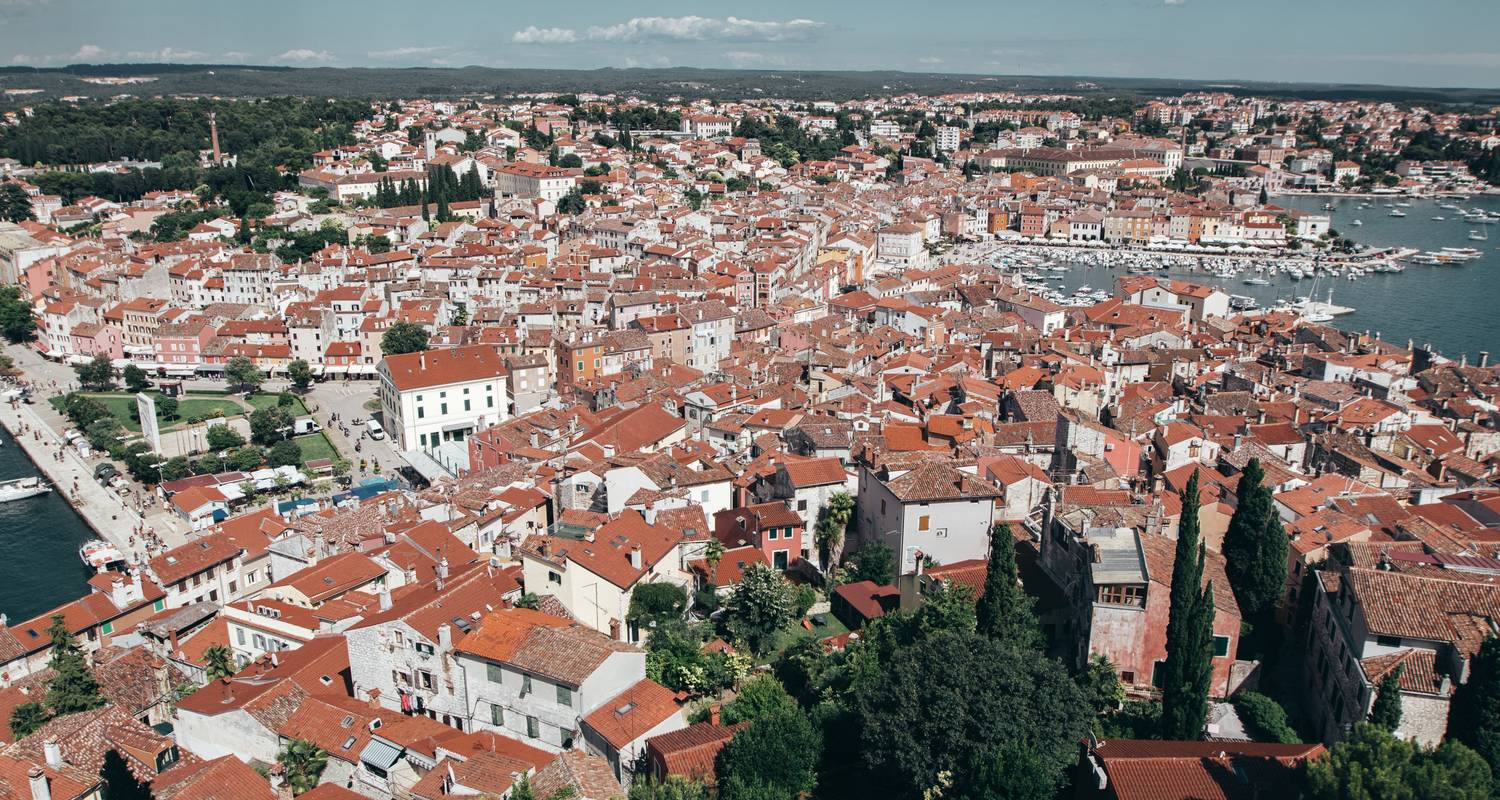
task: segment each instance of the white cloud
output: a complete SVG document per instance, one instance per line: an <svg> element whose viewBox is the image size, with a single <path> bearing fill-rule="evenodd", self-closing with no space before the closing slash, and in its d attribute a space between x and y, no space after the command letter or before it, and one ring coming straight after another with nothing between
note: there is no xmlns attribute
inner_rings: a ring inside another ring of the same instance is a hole
<svg viewBox="0 0 1500 800"><path fill-rule="evenodd" d="M127 54L130 59L134 60L156 62L196 61L207 57L207 53L194 50L181 50L168 46L155 51L133 51Z"/></svg>
<svg viewBox="0 0 1500 800"><path fill-rule="evenodd" d="M370 59L389 61L410 60L425 56L431 56L445 51L449 48L441 46L408 46L385 50L371 51L366 54Z"/></svg>
<svg viewBox="0 0 1500 800"><path fill-rule="evenodd" d="M250 56L249 52L239 51L226 51L221 56L221 60L232 62L240 62L248 60Z"/></svg>
<svg viewBox="0 0 1500 800"><path fill-rule="evenodd" d="M1187 2L1187 0L1163 0L1163 5L1170 7L1176 7L1185 5Z"/></svg>
<svg viewBox="0 0 1500 800"><path fill-rule="evenodd" d="M916 59L918 63L929 66L942 64L945 61L941 58L933 56L927 56Z"/></svg>
<svg viewBox="0 0 1500 800"><path fill-rule="evenodd" d="M84 44L74 53L65 57L69 60L77 62L97 61L97 60L110 58L113 54L109 51L97 45L91 44Z"/></svg>
<svg viewBox="0 0 1500 800"><path fill-rule="evenodd" d="M289 50L277 56L276 61L307 63L312 62L328 62L333 60L333 55L325 50L319 51L303 48Z"/></svg>
<svg viewBox="0 0 1500 800"><path fill-rule="evenodd" d="M733 66L739 68L762 67L786 67L786 59L782 56L750 51L728 51L723 54L725 59Z"/></svg>
<svg viewBox="0 0 1500 800"><path fill-rule="evenodd" d="M514 32L512 38L513 43L532 44L564 44L579 41L577 32L571 29L561 28L539 28L535 26L530 26L524 29Z"/></svg>
<svg viewBox="0 0 1500 800"><path fill-rule="evenodd" d="M9 63L16 65L28 65L36 62L38 60L28 54L18 53L11 58Z"/></svg>
<svg viewBox="0 0 1500 800"><path fill-rule="evenodd" d="M657 54L651 56L640 58L628 56L624 59L624 66L628 68L658 68L671 66L670 58L662 54Z"/></svg>
<svg viewBox="0 0 1500 800"><path fill-rule="evenodd" d="M801 18L782 21L758 21L734 17L712 18L691 15L680 17L636 17L621 23L604 26L591 26L582 32L569 28L539 28L532 26L514 33L512 39L514 43L537 44L565 44L579 42L627 43L674 42L808 42L822 37L830 27L827 23Z"/></svg>

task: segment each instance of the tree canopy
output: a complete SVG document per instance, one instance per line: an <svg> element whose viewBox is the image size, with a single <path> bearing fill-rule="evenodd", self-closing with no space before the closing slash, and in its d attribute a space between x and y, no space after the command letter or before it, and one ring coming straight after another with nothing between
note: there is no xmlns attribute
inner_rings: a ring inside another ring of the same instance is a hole
<svg viewBox="0 0 1500 800"><path fill-rule="evenodd" d="M1032 600L1021 588L1017 574L1015 545L1010 526L1004 523L997 523L991 528L989 555L983 592L976 604L977 627L980 632L997 640L1028 649L1039 649L1044 645L1041 632L1032 609Z"/></svg>
<svg viewBox="0 0 1500 800"><path fill-rule="evenodd" d="M395 322L382 334L381 345L382 353L386 356L424 351L428 349L428 332L420 326L409 322Z"/></svg>
<svg viewBox="0 0 1500 800"><path fill-rule="evenodd" d="M1195 740L1201 738L1207 719L1207 698L1212 676L1214 604L1212 582L1203 587L1205 549L1200 539L1198 519L1198 475L1195 470L1181 496L1182 504L1170 592L1171 603L1166 634L1167 659L1162 669L1162 735L1164 739Z"/></svg>

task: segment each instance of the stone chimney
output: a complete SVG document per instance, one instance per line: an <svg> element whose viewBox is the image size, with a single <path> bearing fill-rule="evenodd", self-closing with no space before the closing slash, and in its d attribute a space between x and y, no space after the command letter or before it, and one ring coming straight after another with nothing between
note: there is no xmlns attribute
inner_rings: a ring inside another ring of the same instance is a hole
<svg viewBox="0 0 1500 800"><path fill-rule="evenodd" d="M61 769L63 761L59 741L54 737L49 737L44 743L44 754L46 763L48 767L55 770Z"/></svg>
<svg viewBox="0 0 1500 800"><path fill-rule="evenodd" d="M379 607L380 611L389 611L392 607L392 599L390 591L388 588L383 588L379 594Z"/></svg>
<svg viewBox="0 0 1500 800"><path fill-rule="evenodd" d="M50 783L43 770L39 767L33 766L28 773L32 800L51 800Z"/></svg>
<svg viewBox="0 0 1500 800"><path fill-rule="evenodd" d="M642 550L639 544L632 545L628 553L629 561L633 569L641 569L643 562Z"/></svg>
<svg viewBox="0 0 1500 800"><path fill-rule="evenodd" d="M452 628L450 624L445 623L437 627L439 649L444 652L451 652L453 644L452 641Z"/></svg>
<svg viewBox="0 0 1500 800"><path fill-rule="evenodd" d="M718 726L721 724L721 709L720 705L716 703L709 708L709 722L711 725Z"/></svg>

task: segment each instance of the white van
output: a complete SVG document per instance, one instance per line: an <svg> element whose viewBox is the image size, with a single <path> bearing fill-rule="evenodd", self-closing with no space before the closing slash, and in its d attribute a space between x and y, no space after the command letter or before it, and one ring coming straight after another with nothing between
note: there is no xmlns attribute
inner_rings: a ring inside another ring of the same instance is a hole
<svg viewBox="0 0 1500 800"><path fill-rule="evenodd" d="M367 432L371 439L376 440L380 440L385 438L385 433L379 422L373 419L369 419L366 423Z"/></svg>

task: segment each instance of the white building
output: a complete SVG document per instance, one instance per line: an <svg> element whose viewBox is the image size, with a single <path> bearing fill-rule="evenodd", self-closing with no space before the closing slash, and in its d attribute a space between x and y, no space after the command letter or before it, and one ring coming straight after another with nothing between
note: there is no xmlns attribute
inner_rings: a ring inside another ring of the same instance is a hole
<svg viewBox="0 0 1500 800"><path fill-rule="evenodd" d="M942 564L987 557L990 528L995 518L996 500L1003 496L1003 491L991 483L950 464L925 463L910 470L883 478L867 469L863 475L856 513L861 545L879 543L890 547L896 555L899 574L905 574L915 569L920 554Z"/></svg>
<svg viewBox="0 0 1500 800"><path fill-rule="evenodd" d="M519 162L506 165L495 171L495 189L500 196L528 198L539 198L554 202L558 201L572 191L576 184L577 170L541 164Z"/></svg>
<svg viewBox="0 0 1500 800"><path fill-rule="evenodd" d="M445 442L462 442L474 432L494 425L509 418L508 370L494 346L476 345L426 351L385 357L379 365L380 397L385 428L403 450L435 450Z"/></svg>

